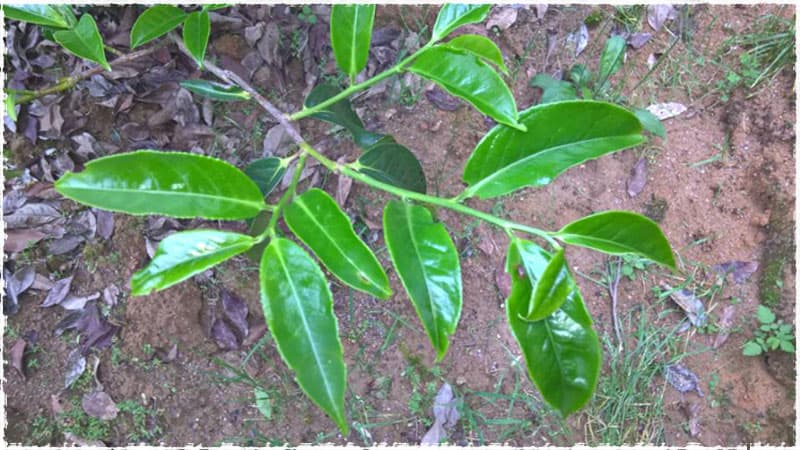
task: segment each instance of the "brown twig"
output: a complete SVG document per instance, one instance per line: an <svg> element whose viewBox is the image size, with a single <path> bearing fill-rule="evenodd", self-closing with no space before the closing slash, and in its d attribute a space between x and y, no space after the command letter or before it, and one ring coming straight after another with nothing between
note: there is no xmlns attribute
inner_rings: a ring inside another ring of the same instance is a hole
<svg viewBox="0 0 800 450"><path fill-rule="evenodd" d="M72 88L79 82L94 75L102 73L105 69L99 65L76 75L62 78L59 81L52 85L36 91L22 91L15 100L15 104L21 104L29 102L47 95L59 93ZM109 63L112 66L125 63L149 55L153 53L165 45L167 41L163 41L155 45L141 50L126 54L117 58Z"/></svg>
<svg viewBox="0 0 800 450"><path fill-rule="evenodd" d="M238 75L228 70L219 67L207 60L203 62L203 67L210 72L227 83L236 85L248 92L255 101L283 126L289 136L298 144L306 143L299 132L292 124L288 117L257 91L245 80ZM182 41L175 33L169 35L182 52L191 58L192 56Z"/></svg>
<svg viewBox="0 0 800 450"><path fill-rule="evenodd" d="M620 350L622 350L623 346L617 311L618 287L621 276L622 257L618 257L616 269L613 281L609 287L612 303L612 319L615 333Z"/></svg>

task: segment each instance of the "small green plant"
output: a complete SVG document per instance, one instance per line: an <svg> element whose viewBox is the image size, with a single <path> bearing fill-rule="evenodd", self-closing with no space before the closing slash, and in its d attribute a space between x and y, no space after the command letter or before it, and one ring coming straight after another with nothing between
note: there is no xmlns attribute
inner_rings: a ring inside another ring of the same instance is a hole
<svg viewBox="0 0 800 450"><path fill-rule="evenodd" d="M158 411L148 408L133 400L126 400L116 404L121 413L125 413L130 415L131 425L131 430L127 436L130 442L147 442L158 436L163 432L157 420L153 421L154 425L148 427L147 418L157 419L159 414Z"/></svg>
<svg viewBox="0 0 800 450"><path fill-rule="evenodd" d="M386 272L370 247L354 231L351 221L334 199L321 189L300 190L300 177L308 158L317 160L322 168L398 198L387 201L383 211L383 235L392 265L428 337L438 363L445 357L459 322L463 301L460 256L446 227L434 216L438 207L480 220L503 231L510 238L505 269L512 279L505 317L522 353L529 378L536 384L544 400L565 416L578 410L592 397L602 367L600 343L591 318L565 258L565 245L574 245L613 255L633 254L675 271L673 249L655 222L628 211L601 211L568 223L556 232L521 224L466 205L468 199L496 199L529 187L544 187L568 169L590 160L645 143L642 116L612 103L585 99L541 104L519 112L514 97L499 72L507 73L499 47L487 37L470 34L449 37L459 26L485 21L490 5L446 4L439 11L428 42L392 67L358 84L354 81L367 65L376 5L334 5L331 10L330 40L337 65L351 80L347 88L322 84L311 89L300 111L286 115L246 81L204 59L210 5L188 14L176 6L152 5L133 23L131 48L149 42L183 24L183 40L172 38L177 47L227 84L198 79L182 81L181 85L196 94L220 101L254 101L282 124L297 145L286 158L260 158L242 171L228 162L196 154L147 150L111 155L88 162L82 172L64 174L54 185L59 194L86 205L136 215L252 221L249 234L212 229L180 231L163 239L150 263L131 278L131 295L140 296L163 290L251 249L260 258L259 277L262 309L274 344L304 393L347 434L348 422L345 406L346 368L331 289L320 265L343 284L385 301L394 294ZM423 167L413 152L390 136L368 131L347 98L392 76L409 74L428 79L499 123L476 145L463 170L464 191L450 198L430 195ZM307 143L291 122L311 117L344 127L363 153L351 163L336 162ZM621 67L625 43L618 37L610 39L601 57L599 76L593 80L595 92L606 93L608 78ZM266 203L269 194L288 172L291 182L276 203ZM305 248L279 230L280 219ZM17 11L41 11L35 6L18 6Z"/></svg>
<svg viewBox="0 0 800 450"><path fill-rule="evenodd" d="M317 23L317 17L308 5L304 5L300 11L297 16L300 21L312 25Z"/></svg>
<svg viewBox="0 0 800 450"><path fill-rule="evenodd" d="M776 318L775 314L767 307L760 304L757 310L756 317L760 325L755 332L755 337L744 344L742 353L746 356L757 356L770 351L780 350L786 352L791 353L795 352L793 328L791 324L787 324Z"/></svg>
<svg viewBox="0 0 800 450"><path fill-rule="evenodd" d="M47 446L51 445L58 434L58 428L57 424L48 418L43 416L36 416L32 422L30 428L30 439L33 444L39 446Z"/></svg>

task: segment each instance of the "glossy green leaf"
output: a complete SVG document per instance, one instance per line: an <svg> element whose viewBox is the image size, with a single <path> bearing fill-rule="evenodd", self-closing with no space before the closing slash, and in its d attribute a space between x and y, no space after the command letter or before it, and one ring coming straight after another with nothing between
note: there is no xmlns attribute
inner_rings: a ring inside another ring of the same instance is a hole
<svg viewBox="0 0 800 450"><path fill-rule="evenodd" d="M522 351L529 375L546 401L565 416L581 408L591 397L596 386L601 366L601 350L597 335L592 328L592 322L575 282L570 283L570 293L560 308L544 319L534 322L525 320L533 287L529 276L521 276L517 268L523 263L522 254L529 260L535 260L538 266L546 265L551 255L531 242L517 239L509 245L506 270L512 277L512 287L507 303L507 316L511 330Z"/></svg>
<svg viewBox="0 0 800 450"><path fill-rule="evenodd" d="M609 254L619 255L624 254L635 254L671 268L675 269L675 261L669 243L657 224L651 220L638 214L626 211L606 211L587 216L570 223L554 234L556 238L568 244L585 247Z"/></svg>
<svg viewBox="0 0 800 450"><path fill-rule="evenodd" d="M203 4L201 9L208 11L212 11L226 8L232 5L230 4Z"/></svg>
<svg viewBox="0 0 800 450"><path fill-rule="evenodd" d="M251 99L250 94L237 86L229 86L218 83L200 79L185 80L180 82L180 85L190 91L213 100L228 101L242 101Z"/></svg>
<svg viewBox="0 0 800 450"><path fill-rule="evenodd" d="M271 211L264 210L254 217L246 220L248 228L247 235L255 237L259 236L266 230L271 218ZM265 239L253 246L244 253L251 261L258 263L265 249L269 243L269 239Z"/></svg>
<svg viewBox="0 0 800 450"><path fill-rule="evenodd" d="M172 5L160 4L162 5L155 5L145 10L136 20L131 30L130 37L130 48L134 49L142 45L166 34L180 25L186 19L187 15L182 9Z"/></svg>
<svg viewBox="0 0 800 450"><path fill-rule="evenodd" d="M531 79L529 83L531 87L536 87L542 90L541 98L539 104L543 104L569 100L574 100L578 98L574 85L569 82L555 79L551 76L543 73L539 73Z"/></svg>
<svg viewBox="0 0 800 450"><path fill-rule="evenodd" d="M375 5L365 4L346 5L342 4L334 4L331 11L330 24L330 31L331 43L336 61L340 69L352 78L366 67L368 57L375 12Z"/></svg>
<svg viewBox="0 0 800 450"><path fill-rule="evenodd" d="M326 121L343 127L351 133L356 144L363 148L369 147L379 141L383 136L379 134L370 132L365 129L363 123L353 109L349 100L345 98L311 115L311 117ZM305 108L312 107L340 93L342 89L330 84L320 84L313 89L308 95L304 103Z"/></svg>
<svg viewBox="0 0 800 450"><path fill-rule="evenodd" d="M244 173L252 179L261 191L264 197L269 195L275 187L282 179L288 167L288 161L280 158L272 157L268 157L251 162L244 170Z"/></svg>
<svg viewBox="0 0 800 450"><path fill-rule="evenodd" d="M198 65L202 69L210 33L210 23L209 12L202 10L190 13L185 20L183 27L183 40L186 47Z"/></svg>
<svg viewBox="0 0 800 450"><path fill-rule="evenodd" d="M289 368L295 372L297 383L309 398L334 420L344 435L348 434L344 406L344 399L346 383L346 371L336 317L333 312L332 295L321 270L309 255L298 245L288 239L276 238L265 250L260 263L260 282L262 307L270 332L283 359Z"/></svg>
<svg viewBox="0 0 800 450"><path fill-rule="evenodd" d="M495 127L479 142L466 164L463 179L469 185L464 196L477 196L481 198L491 198L506 194L527 186L542 186L548 184L564 171L571 167L600 156L634 146L644 142L639 121L632 113L614 104L590 101L568 101L535 106L521 113L520 121L527 126L528 131L524 132L500 126Z"/></svg>
<svg viewBox="0 0 800 450"><path fill-rule="evenodd" d="M603 50L601 54L599 77L600 82L597 84L601 87L609 77L613 75L620 69L623 64L626 46L626 40L617 34L609 38L606 42Z"/></svg>
<svg viewBox="0 0 800 450"><path fill-rule="evenodd" d="M59 28L70 28L75 24L70 22L69 18L65 16L64 11L59 9L57 5L33 4L16 4L12 5L3 5L2 7L6 19L17 20L47 26Z"/></svg>
<svg viewBox="0 0 800 450"><path fill-rule="evenodd" d="M523 263L528 271L531 280L536 280L528 310L525 320L536 321L543 319L558 310L575 288L575 284L570 274L564 258L564 248L558 250L549 261L542 271L533 272L528 266L523 252Z"/></svg>
<svg viewBox="0 0 800 450"><path fill-rule="evenodd" d="M449 337L455 332L462 309L462 293L461 272L457 251L443 224L434 220L429 210L424 207L392 199L387 204L384 211L383 221L385 241L394 266L403 285L410 298L434 348L437 352L437 362L443 358L449 346Z"/></svg>
<svg viewBox="0 0 800 450"><path fill-rule="evenodd" d="M382 182L409 190L422 193L426 193L426 182L424 173L421 165L417 158L405 147L396 143L390 136L386 136L377 143L366 149L364 154L360 157L354 167L360 172Z"/></svg>
<svg viewBox="0 0 800 450"><path fill-rule="evenodd" d="M72 9L72 6L68 4L60 4L56 5L50 5L54 8L63 16L66 21L69 29L77 25L78 21Z"/></svg>
<svg viewBox="0 0 800 450"><path fill-rule="evenodd" d="M473 54L484 60L497 66L504 74L508 75L508 70L504 63L503 57L501 51L494 42L484 36L472 34L464 34L452 39L445 44L447 47L468 52Z"/></svg>
<svg viewBox="0 0 800 450"><path fill-rule="evenodd" d="M196 274L206 270L228 259L249 249L254 243L254 239L249 236L237 233L214 230L191 230L172 234L161 241L151 262L143 269L135 273L131 279L131 295L147 295L154 291L158 291L174 285Z"/></svg>
<svg viewBox="0 0 800 450"><path fill-rule="evenodd" d="M651 133L664 139L667 138L665 129L660 119L646 109L640 108L633 108L632 111L635 116L639 119L644 129Z"/></svg>
<svg viewBox="0 0 800 450"><path fill-rule="evenodd" d="M111 68L106 59L102 38L98 30L96 23L89 13L84 13L74 28L67 30L60 30L53 33L54 40L71 53L82 58L93 61L99 64L107 70L111 72Z"/></svg>
<svg viewBox="0 0 800 450"><path fill-rule="evenodd" d="M82 172L76 173L68 172L55 183L56 190L61 194L80 203L103 209L137 215L157 214L180 218L202 217L209 219L243 219L256 216L265 206L262 195L255 183L237 168L223 161L200 155L185 153L142 150L134 152L107 156L90 161Z"/></svg>
<svg viewBox="0 0 800 450"><path fill-rule="evenodd" d="M482 22L488 14L490 9L490 5L468 4L460 4L450 3L442 6L437 16L433 29L431 41L435 42L445 37L457 28L466 24Z"/></svg>
<svg viewBox="0 0 800 450"><path fill-rule="evenodd" d="M463 99L471 104L482 113L488 115L498 122L514 127L521 127L517 122L518 114L514 98L508 87L497 72L475 55L451 49L445 45L437 45L420 53L407 69L412 72L435 82L451 94Z"/></svg>
<svg viewBox="0 0 800 450"><path fill-rule="evenodd" d="M330 196L320 189L312 188L296 198L286 209L284 213L285 222L296 236L311 249L328 270L345 284L353 288L385 300L392 294L388 279L374 254L356 234L349 219Z"/></svg>

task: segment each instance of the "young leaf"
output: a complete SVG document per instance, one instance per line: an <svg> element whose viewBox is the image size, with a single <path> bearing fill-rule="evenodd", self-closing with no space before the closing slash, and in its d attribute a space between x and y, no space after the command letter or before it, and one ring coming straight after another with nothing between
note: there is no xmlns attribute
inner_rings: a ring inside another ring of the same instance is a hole
<svg viewBox="0 0 800 450"><path fill-rule="evenodd" d="M793 343L789 340L784 340L780 341L780 349L784 351L784 352L793 353L795 352L795 348Z"/></svg>
<svg viewBox="0 0 800 450"><path fill-rule="evenodd" d="M53 33L54 39L68 51L82 58L90 60L99 64L107 70L111 72L111 68L106 59L104 51L103 42L94 19L88 13L84 13L75 27L68 30L60 30Z"/></svg>
<svg viewBox="0 0 800 450"><path fill-rule="evenodd" d="M237 233L213 230L193 230L171 234L160 242L155 255L148 266L134 274L131 280L131 295L147 295L154 291L158 291L167 288L249 249L254 243L254 238Z"/></svg>
<svg viewBox="0 0 800 450"><path fill-rule="evenodd" d="M134 152L107 156L90 161L82 172L76 173L68 172L55 183L56 190L63 195L78 202L103 209L137 215L157 214L180 218L202 217L209 219L223 219L232 220L253 217L265 208L263 196L254 182L237 168L223 161L204 156L186 153L143 150Z"/></svg>
<svg viewBox="0 0 800 450"><path fill-rule="evenodd" d="M252 179L261 191L263 196L267 196L282 179L288 167L288 162L276 157L268 157L251 162L244 170L244 173Z"/></svg>
<svg viewBox="0 0 800 450"><path fill-rule="evenodd" d="M517 122L518 114L514 98L508 87L498 74L489 66L475 55L455 50L444 45L437 45L420 53L407 69L412 72L435 82L451 94L463 99L470 103L481 112L491 117L498 122L512 127L525 128Z"/></svg>
<svg viewBox="0 0 800 450"><path fill-rule="evenodd" d="M663 139L667 138L665 129L660 119L646 109L640 108L633 108L632 112L640 121L645 130Z"/></svg>
<svg viewBox="0 0 800 450"><path fill-rule="evenodd" d="M344 406L344 399L346 384L346 371L336 317L333 312L333 301L323 273L313 260L300 246L289 240L279 238L272 241L263 254L260 265L260 276L261 302L267 324L281 356L289 368L295 372L297 383L309 398L334 420L344 435L348 434Z"/></svg>
<svg viewBox="0 0 800 450"><path fill-rule="evenodd" d="M460 26L472 23L482 22L488 15L491 5L465 4L444 4L438 13L436 21L434 25L431 41L436 42L445 37Z"/></svg>
<svg viewBox="0 0 800 450"><path fill-rule="evenodd" d="M383 136L379 134L367 131L357 114L353 111L350 101L345 98L312 115L312 117L344 127L351 133L356 144L362 148L366 148L378 142ZM308 95L303 105L307 108L312 107L340 93L342 89L330 84L320 84L313 89Z"/></svg>
<svg viewBox="0 0 800 450"><path fill-rule="evenodd" d="M581 218L565 226L553 236L568 244L580 246L615 255L634 254L651 260L659 264L675 269L675 260L669 243L657 224L651 220L641 215L626 211L605 211Z"/></svg>
<svg viewBox="0 0 800 450"><path fill-rule="evenodd" d="M214 100L227 101L242 101L251 99L250 94L237 86L228 86L217 83L199 79L181 81L180 85L188 90L197 94Z"/></svg>
<svg viewBox="0 0 800 450"><path fill-rule="evenodd" d="M488 132L478 144L466 164L463 179L469 186L465 192L465 196L477 196L483 199L497 197L527 186L542 186L549 183L565 170L591 159L640 144L645 140L641 134L641 123L632 113L614 104L590 101L569 101L534 106L520 113L520 122L528 128L526 132L499 126Z"/></svg>
<svg viewBox="0 0 800 450"><path fill-rule="evenodd" d="M577 100L577 95L576 90L572 83L561 80L557 80L545 73L539 73L529 81L530 86L540 88L542 92L541 98L539 104L543 104L569 100Z"/></svg>
<svg viewBox="0 0 800 450"><path fill-rule="evenodd" d="M336 61L340 69L352 78L366 67L368 57L375 11L375 5L363 4L350 5L334 4L331 11L330 22L330 29L331 43Z"/></svg>
<svg viewBox="0 0 800 450"><path fill-rule="evenodd" d="M314 188L305 192L294 200L285 210L284 217L286 223L295 235L309 247L330 272L347 285L381 299L386 299L392 294L388 279L374 254L355 233L349 219L330 196L322 190Z"/></svg>
<svg viewBox="0 0 800 450"><path fill-rule="evenodd" d="M545 318L561 307L568 297L576 288L566 264L563 248L552 256L542 272L535 274L535 278L531 277L535 282L528 311L525 319L529 321L537 321ZM523 265L527 266L523 255Z"/></svg>
<svg viewBox="0 0 800 450"><path fill-rule="evenodd" d="M454 38L449 41L444 45L453 49L466 51L484 60L497 66L504 74L508 75L508 70L505 65L501 51L494 42L484 36L471 34L465 34Z"/></svg>
<svg viewBox="0 0 800 450"><path fill-rule="evenodd" d="M462 293L461 274L457 251L443 224L435 222L429 210L421 206L416 206L406 202L391 200L386 205L383 218L384 236L390 256L404 287L410 298L437 354L437 362L443 358L449 346L449 337L455 332L462 308Z"/></svg>
<svg viewBox="0 0 800 450"><path fill-rule="evenodd" d="M626 44L625 39L618 35L610 37L607 41L601 55L600 64L599 81L598 86L602 87L605 82L620 69L623 63L624 59Z"/></svg>
<svg viewBox="0 0 800 450"><path fill-rule="evenodd" d="M377 143L366 149L364 154L359 158L355 166L358 171L379 181L409 190L422 193L426 193L426 180L421 164L413 154L405 147L397 143L389 136L385 136Z"/></svg>
<svg viewBox="0 0 800 450"><path fill-rule="evenodd" d="M5 112L11 121L16 123L17 119L16 98L16 94L6 90L6 93L4 101Z"/></svg>
<svg viewBox="0 0 800 450"><path fill-rule="evenodd" d="M748 356L756 356L762 354L762 348L759 344L749 341L744 344L743 351L743 355Z"/></svg>
<svg viewBox="0 0 800 450"><path fill-rule="evenodd" d="M757 309L757 318L760 323L765 324L769 324L773 323L776 319L776 317L772 311L767 307L763 305L759 305Z"/></svg>
<svg viewBox="0 0 800 450"><path fill-rule="evenodd" d="M560 308L542 320L531 322L522 319L527 315L532 286L527 276L520 276L517 268L523 261L519 250L524 249L529 256L533 256L541 262L547 261L551 256L530 242L520 244L513 242L509 246L506 269L512 278L512 287L507 303L507 317L511 330L523 353L530 378L534 381L544 399L565 416L581 408L591 397L597 382L601 366L601 351L598 338L592 327L592 323L576 285L572 282L569 294Z"/></svg>
<svg viewBox="0 0 800 450"><path fill-rule="evenodd" d="M183 30L183 41L189 51L201 69L205 55L210 33L210 23L209 12L202 10L190 13L184 21Z"/></svg>
<svg viewBox="0 0 800 450"><path fill-rule="evenodd" d="M33 4L16 4L14 5L3 5L2 8L5 14L6 19L16 20L47 26L59 28L70 28L74 25L64 13L57 5Z"/></svg>
<svg viewBox="0 0 800 450"><path fill-rule="evenodd" d="M175 6L163 4L153 6L144 11L136 20L130 32L130 48L134 49L142 45L168 33L185 21L187 15L183 10Z"/></svg>
<svg viewBox="0 0 800 450"><path fill-rule="evenodd" d="M254 387L254 395L255 403L256 407L267 420L271 420L272 416L272 402L270 398L269 393L265 391L259 387Z"/></svg>

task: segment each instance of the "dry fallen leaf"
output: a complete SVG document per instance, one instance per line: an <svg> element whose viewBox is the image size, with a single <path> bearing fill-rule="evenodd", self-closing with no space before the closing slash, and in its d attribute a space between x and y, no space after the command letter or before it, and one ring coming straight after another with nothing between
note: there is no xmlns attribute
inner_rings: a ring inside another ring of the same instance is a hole
<svg viewBox="0 0 800 450"><path fill-rule="evenodd" d="M463 104L458 98L451 95L438 87L434 87L433 89L425 92L425 97L439 109L446 111L456 111Z"/></svg>
<svg viewBox="0 0 800 450"><path fill-rule="evenodd" d="M647 8L647 22L654 31L659 31L667 20L677 18L677 13L672 5L664 4L659 4L655 5L649 5Z"/></svg>
<svg viewBox="0 0 800 450"><path fill-rule="evenodd" d="M49 235L35 229L14 229L12 230L6 230L6 236L4 244L4 251L8 253L18 253L30 247Z"/></svg>
<svg viewBox="0 0 800 450"><path fill-rule="evenodd" d="M69 353L67 360L67 368L65 376L65 389L69 388L84 372L86 368L86 359L82 354L80 348L75 348Z"/></svg>
<svg viewBox="0 0 800 450"><path fill-rule="evenodd" d="M39 307L50 307L60 303L64 300L69 293L74 276L70 276L54 283L54 285L43 302Z"/></svg>
<svg viewBox="0 0 800 450"><path fill-rule="evenodd" d="M491 29L495 27L502 31L507 29L510 27L516 22L518 13L516 9L512 7L503 7L501 8L496 8L494 13L491 14L486 23L486 28Z"/></svg>
<svg viewBox="0 0 800 450"><path fill-rule="evenodd" d="M456 405L457 403L454 397L452 389L448 383L444 383L438 392L434 400L433 410L434 422L432 426L424 436L421 441L421 445L436 445L447 439L447 430L453 428L456 424L459 418L459 414Z"/></svg>
<svg viewBox="0 0 800 450"><path fill-rule="evenodd" d="M682 393L696 391L700 397L705 397L700 387L700 382L698 376L690 370L684 366L679 364L670 364L665 367L665 377L667 382L677 390Z"/></svg>
<svg viewBox="0 0 800 450"><path fill-rule="evenodd" d="M669 102L665 103L662 103L650 105L646 109L654 115L661 120L665 120L670 118L675 117L681 114L687 110L686 106L680 103L674 102Z"/></svg>
<svg viewBox="0 0 800 450"><path fill-rule="evenodd" d="M736 308L735 305L727 305L721 313L717 324L719 331L712 344L712 348L716 349L722 346L727 340L733 327Z"/></svg>
<svg viewBox="0 0 800 450"><path fill-rule="evenodd" d="M691 324L696 327L702 327L707 324L708 318L706 314L704 305L700 299L691 291L687 289L678 289L670 293L670 297L685 313ZM661 283L662 290L670 291L674 289L665 283Z"/></svg>
<svg viewBox="0 0 800 450"><path fill-rule="evenodd" d="M758 269L758 263L753 261L732 261L730 262L724 263L713 266L713 269L718 272L725 275L732 273L733 280L738 284L744 284L750 276Z"/></svg>
<svg viewBox="0 0 800 450"><path fill-rule="evenodd" d="M106 421L115 419L119 411L115 403L108 394L103 391L93 391L85 394L82 399L82 408L87 415Z"/></svg>
<svg viewBox="0 0 800 450"><path fill-rule="evenodd" d="M4 314L11 315L16 314L19 308L19 296L33 285L36 273L33 266L27 266L18 270L12 275L8 271L4 270L4 276L6 293L6 297L3 302L3 310Z"/></svg>
<svg viewBox="0 0 800 450"><path fill-rule="evenodd" d="M23 379L27 379L26 378L24 371L23 361L24 353L26 346L26 341L20 338L16 340L9 350L9 361L12 367L21 375Z"/></svg>
<svg viewBox="0 0 800 450"><path fill-rule="evenodd" d="M630 197L634 197L643 191L647 178L647 158L640 158L632 169L630 176L627 182L627 191Z"/></svg>
<svg viewBox="0 0 800 450"><path fill-rule="evenodd" d="M337 186L335 194L335 200L340 206L344 207L352 186L353 180L352 178L343 176L338 176L337 182ZM344 161L344 156L338 161L340 164Z"/></svg>

